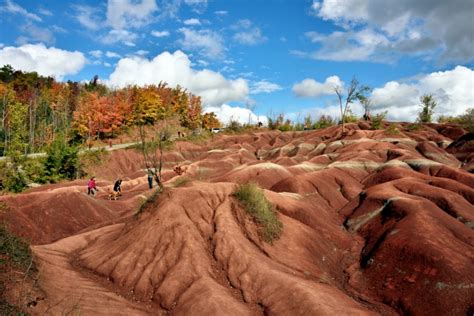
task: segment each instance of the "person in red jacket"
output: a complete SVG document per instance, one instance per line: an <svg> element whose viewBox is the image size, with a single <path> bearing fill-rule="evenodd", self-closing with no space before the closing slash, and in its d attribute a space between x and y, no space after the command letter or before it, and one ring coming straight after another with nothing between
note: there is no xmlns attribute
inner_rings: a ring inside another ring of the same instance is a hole
<svg viewBox="0 0 474 316"><path fill-rule="evenodd" d="M92 195L95 196L97 190L96 184L95 177L91 177L88 183L88 195Z"/></svg>

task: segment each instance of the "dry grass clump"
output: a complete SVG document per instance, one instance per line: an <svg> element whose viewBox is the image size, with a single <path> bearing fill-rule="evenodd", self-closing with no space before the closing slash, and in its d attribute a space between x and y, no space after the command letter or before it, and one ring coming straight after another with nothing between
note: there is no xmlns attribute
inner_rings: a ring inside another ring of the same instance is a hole
<svg viewBox="0 0 474 316"><path fill-rule="evenodd" d="M279 238L282 232L283 225L277 216L273 206L265 197L262 189L257 184L251 183L246 184L241 184L234 193L234 195L243 205L248 214L252 216L253 220L260 226L258 231L260 236L265 242L272 243L274 240Z"/></svg>

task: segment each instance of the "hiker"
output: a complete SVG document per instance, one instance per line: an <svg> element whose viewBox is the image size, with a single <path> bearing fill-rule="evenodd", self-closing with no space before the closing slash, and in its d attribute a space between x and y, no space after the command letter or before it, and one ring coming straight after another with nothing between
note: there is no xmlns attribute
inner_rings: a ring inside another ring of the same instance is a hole
<svg viewBox="0 0 474 316"><path fill-rule="evenodd" d="M117 194L121 193L121 187L122 179L118 179L115 183L113 189L113 191L117 193Z"/></svg>
<svg viewBox="0 0 474 316"><path fill-rule="evenodd" d="M151 170L152 169L148 169L148 181L149 189L152 189L153 187L153 174Z"/></svg>
<svg viewBox="0 0 474 316"><path fill-rule="evenodd" d="M97 190L96 184L95 177L91 177L88 183L88 195L96 196L95 195Z"/></svg>

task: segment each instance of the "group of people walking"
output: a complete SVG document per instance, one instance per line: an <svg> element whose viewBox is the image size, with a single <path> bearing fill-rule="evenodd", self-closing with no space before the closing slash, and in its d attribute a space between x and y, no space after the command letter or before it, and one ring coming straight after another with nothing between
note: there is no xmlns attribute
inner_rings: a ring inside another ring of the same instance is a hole
<svg viewBox="0 0 474 316"><path fill-rule="evenodd" d="M157 184L161 189L162 185L162 184L158 175L150 169L148 169L147 177L148 181L148 185L151 190L153 187L153 180L155 180ZM99 190L97 187L96 181L96 177L92 176L89 180L87 186L87 194L90 195L95 196L96 194ZM122 179L118 179L114 184L113 188L113 192L110 193L117 197L121 194L122 190L121 189Z"/></svg>
<svg viewBox="0 0 474 316"><path fill-rule="evenodd" d="M87 187L87 194L90 195L95 196L96 194L99 190L98 190L95 177L91 177L88 182ZM117 195L121 194L121 189L122 179L118 179L114 184L113 188L113 192Z"/></svg>

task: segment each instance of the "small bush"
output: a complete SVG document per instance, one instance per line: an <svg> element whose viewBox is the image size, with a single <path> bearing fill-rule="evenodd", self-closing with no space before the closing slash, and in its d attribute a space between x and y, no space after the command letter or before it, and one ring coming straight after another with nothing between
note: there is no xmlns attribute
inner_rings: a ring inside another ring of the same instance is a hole
<svg viewBox="0 0 474 316"><path fill-rule="evenodd" d="M390 124L388 128L387 128L385 132L388 134L395 135L400 134L400 131L398 129L396 124Z"/></svg>
<svg viewBox="0 0 474 316"><path fill-rule="evenodd" d="M151 203L155 202L159 195L162 191L162 189L155 189L148 198L144 199L142 203L140 205L137 210L133 215L134 219L138 219L143 212L144 212L147 205Z"/></svg>
<svg viewBox="0 0 474 316"><path fill-rule="evenodd" d="M461 122L460 118L456 116L440 115L437 120L439 124L451 123L455 123L460 124Z"/></svg>
<svg viewBox="0 0 474 316"><path fill-rule="evenodd" d="M417 123L413 123L415 124L411 124L407 126L407 130L410 131L417 131L421 130L422 127L421 124Z"/></svg>
<svg viewBox="0 0 474 316"><path fill-rule="evenodd" d="M353 123L358 121L359 119L358 117L349 110L348 110L345 116L344 117L344 123Z"/></svg>
<svg viewBox="0 0 474 316"><path fill-rule="evenodd" d="M313 129L320 129L329 127L335 125L335 122L333 118L328 115L321 115L319 119L312 125Z"/></svg>
<svg viewBox="0 0 474 316"><path fill-rule="evenodd" d="M239 186L233 195L244 205L245 209L253 218L256 223L260 226L258 231L260 236L265 242L272 243L272 241L279 238L281 234L283 225L279 220L272 205L265 197L262 189L257 185L253 183L239 185Z"/></svg>
<svg viewBox="0 0 474 316"><path fill-rule="evenodd" d="M244 128L243 127L239 122L235 120L231 120L226 128L226 131L234 132L234 133L243 131Z"/></svg>
<svg viewBox="0 0 474 316"><path fill-rule="evenodd" d="M24 190L27 186L27 180L24 173L16 163L8 162L4 162L0 168L0 189L3 190L15 193L18 193Z"/></svg>
<svg viewBox="0 0 474 316"><path fill-rule="evenodd" d="M29 267L32 262L32 256L31 251L27 242L21 238L18 237L9 232L5 226L0 226L0 254L2 258L7 258L7 260L11 260L12 263L21 268L26 269ZM6 263L1 261L0 261L0 266Z"/></svg>
<svg viewBox="0 0 474 316"><path fill-rule="evenodd" d="M21 310L18 306L12 305L9 302L2 298L0 298L0 315L4 315L13 316L13 315L18 316L26 316L27 314L21 311Z"/></svg>
<svg viewBox="0 0 474 316"><path fill-rule="evenodd" d="M33 158L26 160L23 166L26 176L30 180L35 183L39 183L43 184L49 182L49 178L46 174L44 164L45 159L43 158Z"/></svg>
<svg viewBox="0 0 474 316"><path fill-rule="evenodd" d="M460 123L461 125L472 133L474 133L474 108L468 108L465 113L459 117Z"/></svg>
<svg viewBox="0 0 474 316"><path fill-rule="evenodd" d="M373 130L377 130L382 129L382 124L384 120L385 120L387 115L387 111L383 111L385 112L376 113L378 114L374 115L372 119L371 118L372 124L372 128Z"/></svg>

